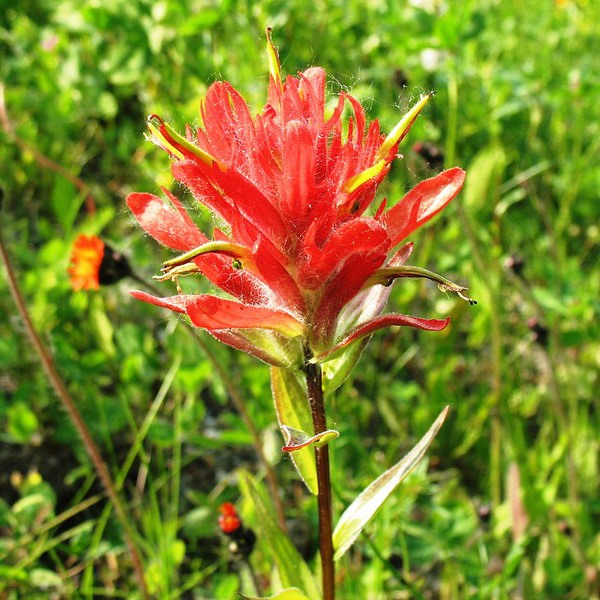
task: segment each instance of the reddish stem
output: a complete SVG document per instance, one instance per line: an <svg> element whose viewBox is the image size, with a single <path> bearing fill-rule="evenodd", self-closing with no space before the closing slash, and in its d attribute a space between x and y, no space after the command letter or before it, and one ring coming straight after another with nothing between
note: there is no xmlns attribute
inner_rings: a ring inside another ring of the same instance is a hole
<svg viewBox="0 0 600 600"><path fill-rule="evenodd" d="M316 465L318 485L319 540L322 570L323 600L335 600L335 574L333 558L332 525L332 502L328 445L319 448L315 448ZM322 381L322 373L320 365L311 361L313 355L308 348L305 352L305 363L304 370L307 383L308 399L310 407L315 435L327 430Z"/></svg>

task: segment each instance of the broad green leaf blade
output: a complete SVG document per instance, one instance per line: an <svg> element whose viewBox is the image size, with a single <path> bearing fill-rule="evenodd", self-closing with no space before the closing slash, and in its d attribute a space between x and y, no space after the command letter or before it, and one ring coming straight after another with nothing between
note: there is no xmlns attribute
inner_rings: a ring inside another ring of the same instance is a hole
<svg viewBox="0 0 600 600"><path fill-rule="evenodd" d="M307 565L299 553L279 526L274 517L275 511L266 498L261 495L250 476L246 475L240 482L240 488L245 497L249 499L254 506L257 522L261 525L257 532L260 537L265 537L272 551L273 558L277 566L282 584L287 588L296 588L304 590L311 600L321 598L321 594Z"/></svg>
<svg viewBox="0 0 600 600"><path fill-rule="evenodd" d="M241 598L248 600L310 600L306 595L296 588L289 588L272 596L261 598L257 597L245 596L240 594Z"/></svg>
<svg viewBox="0 0 600 600"><path fill-rule="evenodd" d="M271 367L271 383L274 402L280 427L284 426L303 431L310 431L312 427L312 421L308 404L307 393L293 373L283 369ZM318 487L314 450L310 446L301 449L290 454L291 460L302 479L312 494L317 495Z"/></svg>
<svg viewBox="0 0 600 600"><path fill-rule="evenodd" d="M388 497L401 482L411 473L422 458L439 430L447 415L449 407L446 407L442 412L428 431L417 444L402 460L375 480L355 499L342 515L337 524L333 536L333 544L336 551L333 559L338 560L354 542L365 526L372 518Z"/></svg>

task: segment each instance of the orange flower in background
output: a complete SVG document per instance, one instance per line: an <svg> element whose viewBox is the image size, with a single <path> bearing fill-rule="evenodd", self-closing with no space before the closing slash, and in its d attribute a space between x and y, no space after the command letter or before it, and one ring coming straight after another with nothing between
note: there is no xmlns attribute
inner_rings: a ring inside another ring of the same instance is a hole
<svg viewBox="0 0 600 600"><path fill-rule="evenodd" d="M70 265L67 271L70 276L71 287L76 291L81 290L98 290L100 285L99 273L105 252L105 243L99 238L92 235L88 236L81 233L76 239L73 246L70 258Z"/></svg>
<svg viewBox="0 0 600 600"><path fill-rule="evenodd" d="M92 235L88 236L81 234L76 239L73 245L70 260L70 265L67 270L73 290L98 290L101 285L109 285L117 282L124 278L132 275L131 269L125 257L119 252L114 250L100 238Z"/></svg>

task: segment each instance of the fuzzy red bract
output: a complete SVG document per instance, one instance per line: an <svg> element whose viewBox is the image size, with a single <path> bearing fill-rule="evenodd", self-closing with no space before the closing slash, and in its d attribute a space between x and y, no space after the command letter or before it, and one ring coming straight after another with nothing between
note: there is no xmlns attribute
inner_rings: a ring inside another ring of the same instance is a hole
<svg viewBox="0 0 600 600"><path fill-rule="evenodd" d="M448 204L461 188L465 173L457 167L421 183L387 212L384 204L370 217L366 213L397 152L398 145L427 100L423 98L388 137L382 134L377 121L368 124L361 104L346 93L342 93L332 114L326 118L325 97L326 71L315 67L282 81L278 65L271 70L268 101L262 112L253 118L245 101L231 85L221 81L210 86L200 110L202 125L194 133L189 127L184 138L155 116L150 126L154 142L172 155L172 174L226 225L226 231L215 229L213 239L224 243L216 246L197 228L178 200L167 192L170 205L150 194L130 194L127 203L144 229L158 241L177 251L191 252L183 259L233 299L204 295L161 299L138 293L139 298L189 315L193 323L210 331L216 337L278 366L296 365L308 347L315 356L328 354L334 347L341 347L384 326L405 325L431 330L442 329L448 321L417 319L399 315L382 318L364 306L364 319L353 305L353 320L344 318L345 307L364 292L363 285L379 269L392 263L399 243ZM348 102L352 115L344 132L342 112ZM184 273L171 267L164 276L175 278Z"/></svg>

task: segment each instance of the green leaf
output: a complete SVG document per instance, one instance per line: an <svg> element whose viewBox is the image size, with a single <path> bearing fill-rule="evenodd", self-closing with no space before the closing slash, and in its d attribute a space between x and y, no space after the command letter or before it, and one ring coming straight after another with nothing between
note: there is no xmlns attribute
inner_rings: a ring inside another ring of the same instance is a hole
<svg viewBox="0 0 600 600"><path fill-rule="evenodd" d="M57 175L55 179L50 198L50 204L57 220L60 224L65 234L69 235L76 217L85 199L85 194L78 194L73 184L64 177Z"/></svg>
<svg viewBox="0 0 600 600"><path fill-rule="evenodd" d="M324 392L325 397L329 396L343 383L354 369L362 353L370 338L370 336L354 343L338 356L328 360L322 364Z"/></svg>
<svg viewBox="0 0 600 600"><path fill-rule="evenodd" d="M278 569L282 585L286 587L298 588L305 590L311 600L321 598L321 594L307 565L299 553L279 526L274 516L275 512L273 507L267 499L259 492L250 476L247 475L240 480L240 488L243 494L254 506L257 523L261 524L257 532L260 537L265 537L272 551L272 554Z"/></svg>
<svg viewBox="0 0 600 600"><path fill-rule="evenodd" d="M18 518L19 522L30 526L37 522L39 523L52 516L53 510L52 504L44 494L36 493L24 497L19 500L13 505L12 510L13 514Z"/></svg>
<svg viewBox="0 0 600 600"><path fill-rule="evenodd" d="M11 437L17 442L26 443L30 441L39 428L39 422L35 413L23 402L18 402L13 405L8 407L7 411L8 423L7 430Z"/></svg>
<svg viewBox="0 0 600 600"><path fill-rule="evenodd" d="M274 401L280 427L284 426L303 431L311 431L312 423L306 392L294 374L287 370L271 367L271 384ZM311 447L306 447L290 454L293 464L311 493L317 496L318 490L318 485L314 452Z"/></svg>
<svg viewBox="0 0 600 600"><path fill-rule="evenodd" d="M200 506L191 510L183 517L182 524L182 530L186 537L195 540L204 537L210 537L214 532L214 514L208 506Z"/></svg>
<svg viewBox="0 0 600 600"><path fill-rule="evenodd" d="M309 598L297 588L289 588L272 596L259 598L260 597L249 596L245 596L240 594L240 597L246 600L309 600Z"/></svg>
<svg viewBox="0 0 600 600"><path fill-rule="evenodd" d="M394 490L414 469L420 461L446 418L449 408L446 407L416 446L398 463L375 480L353 501L340 518L333 534L333 544L336 551L334 559L338 560L354 542L365 526L372 518L388 497Z"/></svg>

